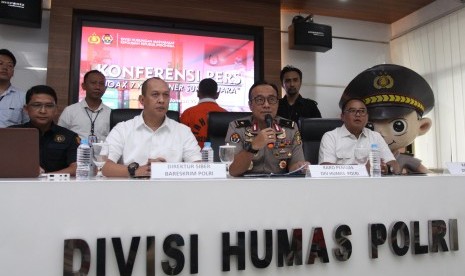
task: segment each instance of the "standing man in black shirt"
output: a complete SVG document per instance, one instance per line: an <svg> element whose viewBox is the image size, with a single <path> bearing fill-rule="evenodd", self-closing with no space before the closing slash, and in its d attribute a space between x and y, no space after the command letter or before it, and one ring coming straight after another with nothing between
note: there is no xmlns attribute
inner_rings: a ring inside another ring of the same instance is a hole
<svg viewBox="0 0 465 276"><path fill-rule="evenodd" d="M300 117L315 118L321 118L321 114L317 106L317 102L313 100L304 98L299 93L302 82L302 71L295 67L288 65L281 70L280 77L281 82L282 86L286 92L285 96L279 100L279 103L277 115L291 120L297 122Z"/></svg>

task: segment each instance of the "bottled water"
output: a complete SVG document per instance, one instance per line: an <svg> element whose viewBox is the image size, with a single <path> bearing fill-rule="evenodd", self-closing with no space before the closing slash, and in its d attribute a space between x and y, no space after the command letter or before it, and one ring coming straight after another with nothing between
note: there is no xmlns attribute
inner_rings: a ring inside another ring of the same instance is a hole
<svg viewBox="0 0 465 276"><path fill-rule="evenodd" d="M88 143L87 139L82 139L80 145L77 150L77 160L76 179L81 180L85 180L90 178L91 174L91 149Z"/></svg>
<svg viewBox="0 0 465 276"><path fill-rule="evenodd" d="M213 163L213 158L214 152L211 146L211 144L210 142L206 142L205 141L204 146L201 151L202 161L203 162L208 162Z"/></svg>
<svg viewBox="0 0 465 276"><path fill-rule="evenodd" d="M370 176L373 177L381 177L381 163L380 152L377 144L371 144L371 148L369 156L370 168Z"/></svg>

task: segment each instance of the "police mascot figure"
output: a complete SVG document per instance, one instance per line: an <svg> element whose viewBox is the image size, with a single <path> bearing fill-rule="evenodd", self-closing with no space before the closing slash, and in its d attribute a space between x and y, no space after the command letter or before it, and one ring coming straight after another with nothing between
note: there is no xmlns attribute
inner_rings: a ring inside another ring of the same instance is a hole
<svg viewBox="0 0 465 276"><path fill-rule="evenodd" d="M398 162L404 173L428 173L429 171L426 167L422 165L420 160L408 154L402 153L405 148L413 142L416 137L427 133L431 127L432 123L431 119L422 117L434 107L434 95L431 88L424 78L414 71L402 66L391 64L382 64L373 67L362 72L353 79L346 88L341 98L339 105L352 98L358 98L362 99L366 106L368 111L369 121L367 127L378 132L382 135Z"/></svg>

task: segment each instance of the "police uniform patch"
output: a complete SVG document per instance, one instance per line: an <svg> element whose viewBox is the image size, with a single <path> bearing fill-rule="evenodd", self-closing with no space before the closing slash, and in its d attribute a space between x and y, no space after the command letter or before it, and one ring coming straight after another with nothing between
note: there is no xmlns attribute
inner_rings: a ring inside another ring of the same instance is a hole
<svg viewBox="0 0 465 276"><path fill-rule="evenodd" d="M295 144L299 145L303 143L302 142L300 131L297 131L295 134L294 138L295 142Z"/></svg>
<svg viewBox="0 0 465 276"><path fill-rule="evenodd" d="M236 128L239 128L252 126L251 122L249 122L251 121L247 119L245 120L236 120L235 122Z"/></svg>
<svg viewBox="0 0 465 276"><path fill-rule="evenodd" d="M54 141L58 143L62 143L66 140L65 136L60 134L56 134L54 137Z"/></svg>
<svg viewBox="0 0 465 276"><path fill-rule="evenodd" d="M279 125L283 127L294 128L294 126L295 122L291 120L281 118L279 122Z"/></svg>
<svg viewBox="0 0 465 276"><path fill-rule="evenodd" d="M282 160L279 162L279 166L281 169L285 169L287 165L287 162L284 160Z"/></svg>
<svg viewBox="0 0 465 276"><path fill-rule="evenodd" d="M238 143L241 141L241 138L239 134L235 132L236 133L231 134L230 139L231 142Z"/></svg>

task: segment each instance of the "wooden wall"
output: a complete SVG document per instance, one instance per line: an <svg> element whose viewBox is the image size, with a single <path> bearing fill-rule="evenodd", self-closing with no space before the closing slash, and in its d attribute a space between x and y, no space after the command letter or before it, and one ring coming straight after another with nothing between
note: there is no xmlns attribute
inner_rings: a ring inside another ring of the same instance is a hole
<svg viewBox="0 0 465 276"><path fill-rule="evenodd" d="M53 86L57 92L60 111L70 102L70 87L71 47L73 11L78 10L135 15L180 19L195 20L206 22L218 22L232 24L259 26L264 28L264 74L265 80L279 84L279 73L281 65L280 8L280 0L158 0L134 0L130 1L124 0L53 0L51 9L48 60L47 84Z"/></svg>

